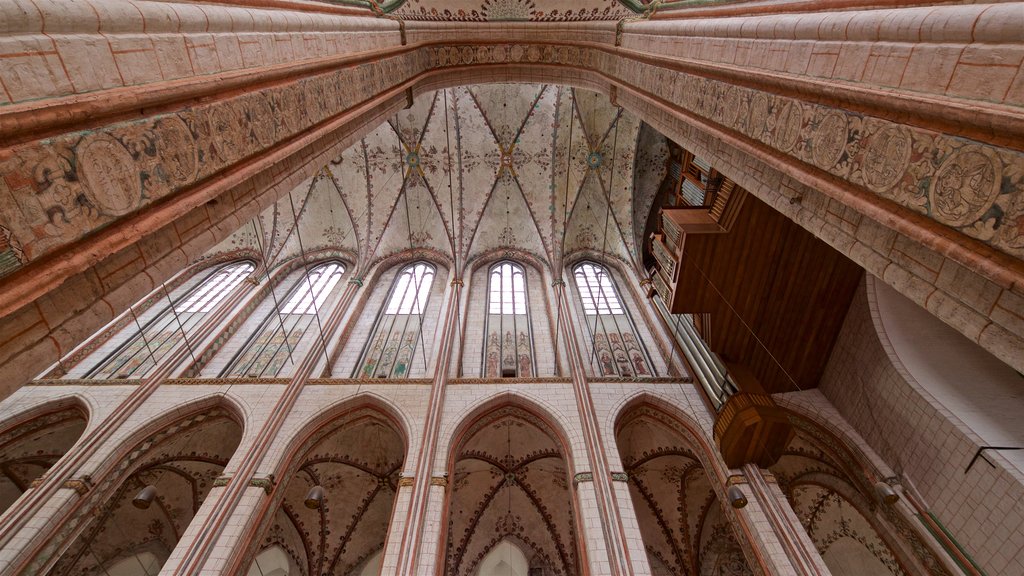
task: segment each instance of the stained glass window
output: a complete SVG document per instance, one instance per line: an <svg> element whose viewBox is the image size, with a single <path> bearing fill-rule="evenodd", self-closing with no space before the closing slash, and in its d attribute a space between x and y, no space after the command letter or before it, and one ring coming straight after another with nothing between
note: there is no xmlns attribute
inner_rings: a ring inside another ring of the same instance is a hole
<svg viewBox="0 0 1024 576"><path fill-rule="evenodd" d="M535 375L531 325L528 308L525 271L520 265L510 262L501 262L492 267L489 273L487 312L485 319L485 343L483 357L485 377L529 377Z"/></svg>
<svg viewBox="0 0 1024 576"><path fill-rule="evenodd" d="M377 320L372 334L355 375L363 377L386 378L403 378L408 376L417 349L422 339L423 314L426 308L432 283L436 272L433 266L423 261L409 265L400 271L393 282L386 304Z"/></svg>
<svg viewBox="0 0 1024 576"><path fill-rule="evenodd" d="M647 353L639 339L631 318L623 305L612 277L605 267L589 262L583 262L573 269L575 282L584 313L584 317L591 337L591 362L596 363L599 374L607 376L649 376L653 374Z"/></svg>
<svg viewBox="0 0 1024 576"><path fill-rule="evenodd" d="M183 340L187 341L192 337L206 315L215 309L256 268L252 262L242 261L221 266L183 294L171 294L171 300L157 293L156 313L146 313L149 318L142 323L141 330L132 317L128 329L133 332L125 341L87 373L85 377L96 379L123 378L141 378L146 376L154 367L161 360Z"/></svg>
<svg viewBox="0 0 1024 576"><path fill-rule="evenodd" d="M221 374L222 377L276 377L287 364L297 361L295 352L304 338L319 338L317 316L322 312L328 297L336 287L345 270L340 262L328 262L316 266L297 280L278 311L276 307L268 313L258 328Z"/></svg>

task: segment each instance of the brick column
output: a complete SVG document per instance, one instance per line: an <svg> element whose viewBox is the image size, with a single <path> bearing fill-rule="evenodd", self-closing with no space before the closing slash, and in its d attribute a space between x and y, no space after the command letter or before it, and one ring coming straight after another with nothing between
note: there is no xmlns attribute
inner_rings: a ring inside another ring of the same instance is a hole
<svg viewBox="0 0 1024 576"><path fill-rule="evenodd" d="M208 497L203 505L204 516L195 518L176 547L176 551L182 551L180 557L176 554L171 557L178 562L175 566L165 565L161 573L169 575L193 575L199 573L216 574L241 561L240 555L245 547L241 544L260 536L254 532L258 527L257 517L268 504L267 495L277 487L273 478L257 476L258 469L313 371L322 359L325 352L324 345L339 328L342 319L360 287L359 283L349 281L334 308L324 322L322 339L316 339L308 352L300 360L295 372L239 466L218 498ZM264 489L257 492L252 486Z"/></svg>
<svg viewBox="0 0 1024 576"><path fill-rule="evenodd" d="M440 530L439 518L443 516L443 486L440 491L440 506L437 497L438 488L432 486L431 480L434 470L436 455L435 451L441 424L446 385L451 364L454 335L458 328L458 304L463 284L462 279L455 277L454 271L446 299L441 326L441 333L422 440L422 447L417 459L411 502L398 553L397 575L426 574L419 569L421 554L432 555L436 552L423 544L430 540L428 530ZM434 559L424 558L423 562L432 563Z"/></svg>
<svg viewBox="0 0 1024 576"><path fill-rule="evenodd" d="M827 576L831 573L773 476L755 465L748 464L743 466L744 476L734 476L730 478L730 484L740 485L748 499L748 504L737 512L743 532L758 557L765 572L772 575Z"/></svg>
<svg viewBox="0 0 1024 576"><path fill-rule="evenodd" d="M587 556L595 574L618 576L634 574L626 541L626 537L612 485L611 473L600 433L600 424L596 414L575 331L572 308L569 302L564 280L557 280L553 283L559 327L563 335L573 388L580 419L582 433L590 463L593 482L578 485L591 484L595 492L594 507L583 500L587 492L577 489L578 501L585 525L595 521L601 526L603 542L602 550L593 550L594 542L588 542Z"/></svg>

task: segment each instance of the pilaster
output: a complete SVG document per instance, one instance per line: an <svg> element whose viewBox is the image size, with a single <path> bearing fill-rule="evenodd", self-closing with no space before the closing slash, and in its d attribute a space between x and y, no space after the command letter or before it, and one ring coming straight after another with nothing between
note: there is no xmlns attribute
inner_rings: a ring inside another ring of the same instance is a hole
<svg viewBox="0 0 1024 576"><path fill-rule="evenodd" d="M444 507L431 506L431 495L438 491L430 486L436 456L435 451L441 424L446 385L451 364L454 335L458 328L458 303L464 283L454 268L445 304L441 333L425 423L420 453L416 464L413 490L409 511L398 554L397 574L421 574L419 555L430 556L435 553L423 544L428 530L441 529L436 520Z"/></svg>
<svg viewBox="0 0 1024 576"><path fill-rule="evenodd" d="M587 558L595 574L606 574L617 576L634 574L626 541L626 537L611 483L611 475L604 446L600 433L600 423L596 414L572 318L573 312L569 302L564 280L556 280L553 284L559 325L566 345L566 353L584 440L587 448L588 459L592 467L592 482L586 483L592 485L595 496L593 503L585 503L578 489L580 512L585 518L584 529L590 531L594 522L601 526L603 545L596 549L597 543L588 538Z"/></svg>
<svg viewBox="0 0 1024 576"><path fill-rule="evenodd" d="M740 485L748 499L748 504L737 512L745 536L753 547L763 569L769 575L827 576L831 574L824 561L771 473L751 464L743 466L744 475L740 477L735 476L730 479L730 484Z"/></svg>

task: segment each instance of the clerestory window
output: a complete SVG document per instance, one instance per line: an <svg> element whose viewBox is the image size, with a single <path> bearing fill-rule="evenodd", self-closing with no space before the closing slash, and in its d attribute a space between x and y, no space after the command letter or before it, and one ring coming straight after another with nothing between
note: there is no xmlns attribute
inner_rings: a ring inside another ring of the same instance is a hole
<svg viewBox="0 0 1024 576"><path fill-rule="evenodd" d="M488 290L487 313L485 317L484 377L531 377L536 373L531 326L527 296L525 269L513 262L500 262L491 268L488 277Z"/></svg>
<svg viewBox="0 0 1024 576"><path fill-rule="evenodd" d="M213 271L203 280L182 294L177 290L170 297L157 295L159 309L140 325L133 316L129 325L130 334L122 344L101 360L86 374L86 378L97 379L124 378L143 378L177 345L193 337L204 318L211 312L247 277L255 270L255 265L247 260L222 266Z"/></svg>
<svg viewBox="0 0 1024 576"><path fill-rule="evenodd" d="M600 375L629 377L653 375L649 359L638 337L634 324L623 304L614 281L606 267L590 262L585 262L576 266L573 271L576 286L584 313L584 317L591 339L591 363L596 364Z"/></svg>
<svg viewBox="0 0 1024 576"><path fill-rule="evenodd" d="M402 269L395 278L388 296L386 304L378 318L357 370L357 376L376 378L403 378L408 376L416 352L421 343L423 317L436 271L432 265L424 262L417 262Z"/></svg>
<svg viewBox="0 0 1024 576"><path fill-rule="evenodd" d="M237 377L270 378L278 376L284 367L297 361L295 351L304 338L319 338L318 316L322 311L329 295L334 291L345 271L344 266L339 262L326 262L313 268L297 280L278 310L276 306L269 312L253 335L220 375L224 377Z"/></svg>

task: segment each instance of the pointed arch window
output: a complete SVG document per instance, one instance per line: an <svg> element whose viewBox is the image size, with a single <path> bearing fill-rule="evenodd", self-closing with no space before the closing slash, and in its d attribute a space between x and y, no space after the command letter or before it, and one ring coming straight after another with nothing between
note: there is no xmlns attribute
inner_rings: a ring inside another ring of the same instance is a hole
<svg viewBox="0 0 1024 576"><path fill-rule="evenodd" d="M653 376L649 358L640 340L636 329L621 299L613 279L606 267L590 262L582 262L572 269L592 344L592 362L596 362L600 374L606 376Z"/></svg>
<svg viewBox="0 0 1024 576"><path fill-rule="evenodd" d="M425 262L417 262L404 268L395 277L384 308L378 317L355 376L382 378L400 378L407 377L417 349L421 342L423 317L436 271L433 266Z"/></svg>
<svg viewBox="0 0 1024 576"><path fill-rule="evenodd" d="M531 377L536 373L532 341L531 323L528 304L525 271L520 265L505 261L495 265L489 270L487 312L485 318L484 377Z"/></svg>
<svg viewBox="0 0 1024 576"><path fill-rule="evenodd" d="M196 285L180 294L181 290L176 290L169 303L167 296L160 293L151 296L161 308L139 327L132 318L130 326L135 328L127 339L111 353L103 358L86 374L86 378L98 379L121 378L143 378L183 339L187 341L193 336L204 318L226 299L229 294L247 277L253 273L255 266L251 261L239 261L221 266Z"/></svg>
<svg viewBox="0 0 1024 576"><path fill-rule="evenodd" d="M344 264L332 260L314 267L296 281L278 310L276 305L266 316L258 328L221 374L222 377L277 377L286 364L296 361L294 354L303 338L319 338L317 316L323 309L329 295L334 291L345 271Z"/></svg>

